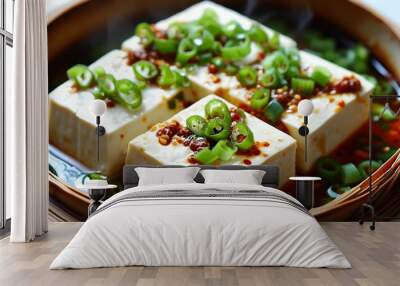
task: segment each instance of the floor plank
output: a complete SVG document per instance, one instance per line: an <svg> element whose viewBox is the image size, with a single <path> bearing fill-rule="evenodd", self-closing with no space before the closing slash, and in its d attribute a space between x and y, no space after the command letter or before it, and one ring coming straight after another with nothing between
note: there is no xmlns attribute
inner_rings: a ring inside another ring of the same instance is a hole
<svg viewBox="0 0 400 286"><path fill-rule="evenodd" d="M57 254L62 250L82 225L78 222L66 222L60 223L52 222L49 233L29 244L10 244L7 238L0 240L0 285L5 286L30 285L54 285L61 286L82 285L86 286L95 285L175 286L187 285L200 286L215 286L219 285L234 286L296 285L313 286L325 285L384 286L399 285L397 276L400 271L400 222L378 222L376 231L370 232L367 225L361 226L354 222L336 222L322 223L322 225L332 239L345 254L352 264L353 268L348 270L336 269L315 269L271 267L135 267L100 269L49 271L48 267Z"/></svg>

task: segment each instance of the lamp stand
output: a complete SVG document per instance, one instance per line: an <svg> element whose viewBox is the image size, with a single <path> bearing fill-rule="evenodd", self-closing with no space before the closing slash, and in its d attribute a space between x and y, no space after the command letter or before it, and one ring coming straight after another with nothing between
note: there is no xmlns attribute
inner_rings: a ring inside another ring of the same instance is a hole
<svg viewBox="0 0 400 286"><path fill-rule="evenodd" d="M99 163L99 158L100 140L100 136L101 136L105 135L106 131L104 127L100 125L100 116L96 116L96 123L97 127L96 127L97 145L97 163Z"/></svg>
<svg viewBox="0 0 400 286"><path fill-rule="evenodd" d="M308 142L307 138L309 133L308 124L308 116L304 116L304 125L302 125L299 129L299 134L304 137L305 141L305 162L307 162L308 154Z"/></svg>

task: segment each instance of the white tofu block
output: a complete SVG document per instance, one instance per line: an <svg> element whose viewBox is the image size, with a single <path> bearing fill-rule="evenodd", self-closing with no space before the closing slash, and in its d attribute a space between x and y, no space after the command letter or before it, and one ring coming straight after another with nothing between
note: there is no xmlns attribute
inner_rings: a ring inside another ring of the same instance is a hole
<svg viewBox="0 0 400 286"><path fill-rule="evenodd" d="M246 113L246 123L253 132L255 141L259 143L261 154L248 157L240 155L236 155L230 160L222 163L225 164L244 165L244 159L250 160L252 165L257 165L266 164L280 166L280 184L281 186L287 182L288 178L295 173L295 163L296 143L293 138L253 116ZM154 126L151 130L135 138L129 143L128 154L126 160L126 164L144 164L167 165L173 164L178 165L189 165L188 158L193 152L189 147L173 142L168 145L161 145L156 134L156 131L167 124L164 122ZM224 100L214 94L203 98L189 107L181 111L166 122L176 121L185 126L186 119L192 115L198 115L205 116L204 107L211 99L216 98ZM233 105L225 101L229 107L233 107Z"/></svg>
<svg viewBox="0 0 400 286"><path fill-rule="evenodd" d="M128 142L133 138L149 129L154 124L163 121L182 109L182 105L177 101L176 107L172 109L168 106L168 102L175 99L181 91L176 89L165 90L155 86L149 86L142 91L143 100L140 109L131 112L118 104L108 108L106 112L101 118L101 124L106 128L106 134L101 138L100 147L100 161L97 165L97 157L95 125L95 117L89 109L94 98L90 91L83 91L77 92L72 89L72 81L67 81L49 94L49 130L50 142L65 152L83 163L88 167L104 172L107 176L112 176L118 173L122 167L125 159ZM117 80L125 78L136 81L131 67L126 64L126 51L114 50L104 56L90 66L90 68L101 66L109 73L113 74Z"/></svg>
<svg viewBox="0 0 400 286"><path fill-rule="evenodd" d="M360 80L362 87L360 94L348 94L324 95L310 98L314 106L314 111L309 118L309 126L310 132L308 136L309 144L308 160L305 163L304 152L305 146L303 137L299 135L298 130L303 123L303 117L297 113L290 113L286 112L282 117L282 121L288 131L289 135L296 139L297 143L297 158L296 162L298 170L303 173L309 172L312 168L315 162L320 157L329 154L354 133L368 118L368 95L373 89L373 85L363 77L309 53L300 50L301 63L302 69L311 73L314 67L319 66L323 66L330 70L334 80L339 80L343 77L353 75ZM201 95L214 91L219 87L220 89L217 93L221 95L234 104L249 104L248 95L248 91L243 88L233 88L239 84L236 79L227 80L221 77L222 84L218 86L209 81L210 76L204 73L201 77L197 76L198 86L202 86L204 90ZM337 104L341 101L345 102L343 109ZM204 79L201 83L199 79ZM208 82L204 82L206 78ZM231 85L231 87L225 85Z"/></svg>
<svg viewBox="0 0 400 286"><path fill-rule="evenodd" d="M329 62L309 53L301 52L302 66L303 69L311 72L314 66L324 66L330 70L334 78L338 80L345 76L354 75L360 80L362 87L360 94L354 94L324 95L312 98L311 99L314 106L314 111L309 117L308 154L308 159L305 163L304 156L305 148L304 137L300 136L298 132L299 127L303 124L303 117L297 113L284 113L282 120L292 137L296 139L297 143L297 168L304 173L309 172L318 158L331 153L337 148L367 121L369 115L368 110L368 96L372 91L373 85L363 77Z"/></svg>

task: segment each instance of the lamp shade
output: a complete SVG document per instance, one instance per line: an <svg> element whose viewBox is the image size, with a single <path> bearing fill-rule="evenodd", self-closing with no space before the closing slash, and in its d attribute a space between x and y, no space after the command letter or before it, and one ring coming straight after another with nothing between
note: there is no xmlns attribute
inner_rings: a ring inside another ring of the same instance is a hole
<svg viewBox="0 0 400 286"><path fill-rule="evenodd" d="M96 116L102 116L105 112L107 108L106 104L103 100L97 99L93 101L91 108L92 113Z"/></svg>
<svg viewBox="0 0 400 286"><path fill-rule="evenodd" d="M298 113L304 116L309 116L313 111L314 107L312 101L307 99L303 99L305 100L300 101L298 105Z"/></svg>

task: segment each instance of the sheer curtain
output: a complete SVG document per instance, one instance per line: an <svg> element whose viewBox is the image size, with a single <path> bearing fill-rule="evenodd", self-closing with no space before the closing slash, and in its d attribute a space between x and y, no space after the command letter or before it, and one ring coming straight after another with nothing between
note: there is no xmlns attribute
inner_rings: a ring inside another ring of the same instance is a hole
<svg viewBox="0 0 400 286"><path fill-rule="evenodd" d="M11 234L10 241L15 242L28 242L47 231L48 223L47 217L48 209L48 163L47 154L48 150L47 87L47 35L46 12L46 0L17 0L15 4L14 33L14 47L13 51L14 65L12 86L13 91L10 97L6 99L6 187L11 189Z"/></svg>

